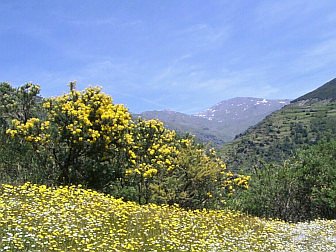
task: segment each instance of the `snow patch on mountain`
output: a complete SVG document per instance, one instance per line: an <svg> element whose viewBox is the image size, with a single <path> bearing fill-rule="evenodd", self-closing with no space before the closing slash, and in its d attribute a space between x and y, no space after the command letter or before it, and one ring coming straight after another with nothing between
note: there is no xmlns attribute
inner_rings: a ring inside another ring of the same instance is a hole
<svg viewBox="0 0 336 252"><path fill-rule="evenodd" d="M272 112L281 108L285 105L289 104L290 100L275 100L262 98L244 97L239 97L231 99L222 101L218 103L212 107L204 111L198 113L193 116L201 117L210 120L225 122L233 120L241 120L249 118L254 116L259 117L264 116Z"/></svg>

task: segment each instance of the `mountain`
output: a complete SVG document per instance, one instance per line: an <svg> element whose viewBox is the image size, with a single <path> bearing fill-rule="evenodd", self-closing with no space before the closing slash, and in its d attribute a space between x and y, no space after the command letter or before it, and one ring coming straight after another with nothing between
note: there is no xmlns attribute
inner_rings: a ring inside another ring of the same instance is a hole
<svg viewBox="0 0 336 252"><path fill-rule="evenodd" d="M260 98L246 97L236 97L236 98L225 100L219 103L203 112L197 114L195 115L207 119L211 121L216 121L222 124L225 128L228 133L232 138L236 135L243 132L251 126L259 122L272 112L278 110L284 106L290 103L290 100L276 100Z"/></svg>
<svg viewBox="0 0 336 252"><path fill-rule="evenodd" d="M197 113L193 115L189 115L172 111L150 111L144 112L138 115L146 119L158 119L164 122L167 127L178 131L179 132L188 132L194 135L203 142L211 142L218 146L222 145L226 142L233 140L236 135L241 133L251 126L255 124L272 112L279 109L285 105L289 104L289 100L267 100L262 98L242 97L235 98L223 101L202 112Z"/></svg>
<svg viewBox="0 0 336 252"><path fill-rule="evenodd" d="M261 160L268 162L280 162L292 155L297 149L314 144L321 140L326 140L336 138L336 102L335 98L336 82L334 79L312 92L300 97L284 107L280 110L272 113L263 120L243 133L236 137L234 141L225 145L222 150L223 157L227 160L228 166L234 169L250 169Z"/></svg>
<svg viewBox="0 0 336 252"><path fill-rule="evenodd" d="M214 121L210 121L207 119L200 117L172 111L164 110L166 111L147 111L137 115L145 119L158 119L163 122L167 128L173 129L181 133L190 133L196 136L200 141L205 142L210 142L215 145L219 146L232 139L231 135L226 134L225 130L223 130L221 123Z"/></svg>

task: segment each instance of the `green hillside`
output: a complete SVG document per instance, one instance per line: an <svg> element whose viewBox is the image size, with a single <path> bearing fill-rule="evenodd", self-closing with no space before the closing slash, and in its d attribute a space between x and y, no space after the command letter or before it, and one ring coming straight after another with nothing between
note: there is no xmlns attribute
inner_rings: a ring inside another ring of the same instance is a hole
<svg viewBox="0 0 336 252"><path fill-rule="evenodd" d="M261 122L248 130L243 134L239 136L232 142L224 146L222 152L230 167L234 169L250 169L261 160L268 162L273 161L280 161L289 157L296 149L313 144L323 139L336 138L336 102L332 102L327 100L316 101L310 100L304 101L297 101L270 115Z"/></svg>
<svg viewBox="0 0 336 252"><path fill-rule="evenodd" d="M279 162L286 159L297 150L316 143L322 140L336 139L336 79L333 79L315 90L298 98L280 110L273 113L256 125L237 137L234 141L224 146L222 150L223 155L231 169L244 170L250 170L261 161L270 162Z"/></svg>

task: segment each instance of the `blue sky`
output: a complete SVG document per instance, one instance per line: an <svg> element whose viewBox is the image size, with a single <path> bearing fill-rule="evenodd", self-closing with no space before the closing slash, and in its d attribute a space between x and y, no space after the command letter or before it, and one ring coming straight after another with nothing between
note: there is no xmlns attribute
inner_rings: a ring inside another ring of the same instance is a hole
<svg viewBox="0 0 336 252"><path fill-rule="evenodd" d="M31 81L42 86L42 96L54 96L66 93L68 81L76 80L79 89L94 85L102 86L104 91L112 96L116 103L123 103L133 112L168 109L188 113L198 112L222 100L239 96L248 96L270 98L295 98L318 87L327 81L336 77L336 0L253 0L203 1L166 0L113 1L61 0L0 0L0 81L5 81L17 86Z"/></svg>

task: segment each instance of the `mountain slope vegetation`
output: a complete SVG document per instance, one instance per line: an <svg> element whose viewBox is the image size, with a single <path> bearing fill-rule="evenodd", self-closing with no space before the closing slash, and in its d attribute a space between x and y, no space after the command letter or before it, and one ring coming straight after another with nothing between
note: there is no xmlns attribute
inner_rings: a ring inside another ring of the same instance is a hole
<svg viewBox="0 0 336 252"><path fill-rule="evenodd" d="M333 100L334 92L329 93L325 90L336 90L336 81L332 81L313 92L306 96L301 97L312 97L307 99L303 99L299 98L290 104L266 117L265 119L239 136L232 142L224 146L222 152L229 165L232 169L238 169L251 170L260 160L268 162L278 162L288 158L298 149L314 144L322 140L327 140L336 138L336 101ZM315 99L319 96L324 99ZM322 90L323 96L320 96Z"/></svg>

